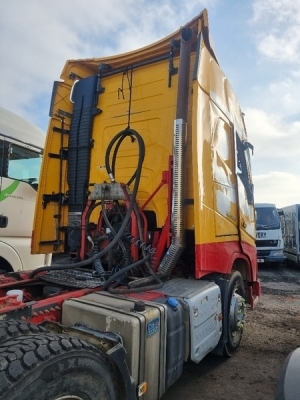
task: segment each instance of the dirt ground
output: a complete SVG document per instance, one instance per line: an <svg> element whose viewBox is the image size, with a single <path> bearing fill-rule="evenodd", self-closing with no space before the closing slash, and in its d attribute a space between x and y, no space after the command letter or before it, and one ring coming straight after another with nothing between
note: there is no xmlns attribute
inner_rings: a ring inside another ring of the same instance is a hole
<svg viewBox="0 0 300 400"><path fill-rule="evenodd" d="M241 345L233 357L229 358L218 357L210 354L197 365L190 362L185 365L183 375L163 396L162 400L229 400L233 399L252 400L274 400L277 383L281 368L287 355L293 350L300 345L300 267L275 266L259 265L259 276L262 286L263 294L259 302L254 310L247 310L245 330Z"/></svg>

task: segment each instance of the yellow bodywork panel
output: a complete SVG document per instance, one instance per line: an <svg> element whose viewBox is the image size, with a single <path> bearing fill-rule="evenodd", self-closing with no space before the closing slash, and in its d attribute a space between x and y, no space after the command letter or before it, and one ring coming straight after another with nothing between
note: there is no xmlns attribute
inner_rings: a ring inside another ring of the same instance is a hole
<svg viewBox="0 0 300 400"><path fill-rule="evenodd" d="M180 38L180 30L172 35L145 48L121 55L99 59L71 60L66 63L61 76L62 82L57 83L54 89L51 108L52 114L49 125L40 180L34 226L33 253L62 252L66 248L65 237L68 228L68 185L67 181L68 135L72 120L73 106L71 99L75 81L94 75L98 77L95 109L99 111L94 116L90 135L91 143L87 192L92 190L93 184L110 181L105 166L105 153L112 138L129 126L142 136L146 150L137 198L139 206L143 206L162 181L164 172L169 170L169 160L173 153L174 121L176 117L178 86L179 49L175 46L170 49L170 42ZM185 175L185 228L195 232L195 244L242 240L254 246L254 217L252 205L248 204L246 191L237 173L236 149L236 134L242 144L247 140L241 112L230 86L219 66L209 42L207 15L205 10L185 27L193 29L191 49L188 102L187 135L184 167ZM138 158L137 144L127 137L120 147L116 163L115 177L118 182L127 183L135 170ZM145 210L155 211L157 228L163 228L168 212L168 185L164 184L148 203ZM107 64L106 68L99 72L99 66ZM96 222L98 210L91 218Z"/></svg>
<svg viewBox="0 0 300 400"><path fill-rule="evenodd" d="M45 144L43 161L40 175L38 195L35 211L34 228L34 232L32 240L32 253L42 253L45 248L49 249L49 252L62 252L64 248L62 244L58 245L62 239L63 232L58 227L67 225L67 212L63 212L61 203L56 201L48 201L51 195L58 195L62 193L66 194L68 189L66 178L66 171L67 165L65 160L60 163L61 149L67 149L68 145L68 139L67 135L56 134L55 129L69 129L69 118L55 116L49 120L48 132ZM57 110L61 109L68 113L72 113L72 104L69 100L70 88L71 87L62 82L57 83L56 99L55 99ZM60 158L51 157L52 154ZM58 242L53 245L53 241Z"/></svg>
<svg viewBox="0 0 300 400"><path fill-rule="evenodd" d="M172 87L168 89L167 80L168 76L167 72L168 64L166 61L132 71L132 93L130 115L130 126L142 136L145 143L146 151L138 195L139 205L143 205L162 180L162 171L168 170L169 157L172 153L173 137L173 122L175 118L176 96L176 77L173 81ZM109 180L105 166L105 152L112 138L127 127L129 110L129 94L127 75L125 79L121 73L104 79L105 93L101 96L100 103L102 113L95 117L92 136L94 144L91 154L90 181L100 183ZM137 167L138 154L137 144L132 143L131 137L127 137L122 144L118 153L115 176L117 181L127 183ZM163 187L147 207L155 211L158 221L158 226L162 226L165 221L167 209L167 188Z"/></svg>

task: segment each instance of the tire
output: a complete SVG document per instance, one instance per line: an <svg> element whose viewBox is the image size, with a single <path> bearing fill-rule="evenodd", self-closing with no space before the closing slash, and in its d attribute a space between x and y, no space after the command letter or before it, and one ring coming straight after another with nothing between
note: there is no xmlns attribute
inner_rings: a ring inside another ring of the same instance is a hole
<svg viewBox="0 0 300 400"><path fill-rule="evenodd" d="M276 389L275 400L299 400L300 386L299 374L300 368L300 347L290 353L286 358L282 367Z"/></svg>
<svg viewBox="0 0 300 400"><path fill-rule="evenodd" d="M0 342L2 342L8 339L15 338L21 335L28 335L40 333L44 332L48 332L47 331L43 326L36 325L31 323L19 321L17 320L8 320L6 321L0 321Z"/></svg>
<svg viewBox="0 0 300 400"><path fill-rule="evenodd" d="M245 316L245 292L244 283L241 274L237 271L233 271L229 277L228 293L227 304L226 310L227 310L226 316L227 320L227 332L228 341L224 345L224 356L232 356L239 346L242 338L244 328Z"/></svg>
<svg viewBox="0 0 300 400"><path fill-rule="evenodd" d="M111 366L101 352L89 344L82 340L59 334L45 333L20 337L0 343L0 399L5 400L67 400L71 399L82 400L117 400L117 384L114 378Z"/></svg>

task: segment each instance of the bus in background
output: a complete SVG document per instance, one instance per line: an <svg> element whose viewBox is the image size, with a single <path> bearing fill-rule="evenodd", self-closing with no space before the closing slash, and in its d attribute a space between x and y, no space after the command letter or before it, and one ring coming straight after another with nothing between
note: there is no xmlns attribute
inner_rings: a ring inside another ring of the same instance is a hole
<svg viewBox="0 0 300 400"><path fill-rule="evenodd" d="M44 133L38 127L4 108L0 107L0 226L0 269L9 272L30 269L43 265L49 265L51 262L51 254L47 255L31 255L31 240L35 203L45 137Z"/></svg>
<svg viewBox="0 0 300 400"><path fill-rule="evenodd" d="M257 257L258 263L281 263L285 261L285 257L283 253L283 241L279 215L283 212L276 208L275 204L267 203L255 203L256 227L256 239Z"/></svg>

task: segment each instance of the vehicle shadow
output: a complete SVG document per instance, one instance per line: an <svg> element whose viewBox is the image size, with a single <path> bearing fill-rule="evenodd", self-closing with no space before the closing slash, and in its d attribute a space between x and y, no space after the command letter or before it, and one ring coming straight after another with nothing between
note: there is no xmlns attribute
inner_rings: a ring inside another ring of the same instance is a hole
<svg viewBox="0 0 300 400"><path fill-rule="evenodd" d="M231 359L230 358L218 356L210 353L198 364L196 364L191 361L184 363L183 371L182 375L166 392L162 398L164 400L185 399L185 400L201 398L197 396L200 395L199 390L195 384L198 380L202 382L202 387L209 382L210 386L214 380L216 381L219 379L218 374L218 369ZM191 392L191 388L195 387L195 392L194 396ZM185 395L189 392L189 396Z"/></svg>

